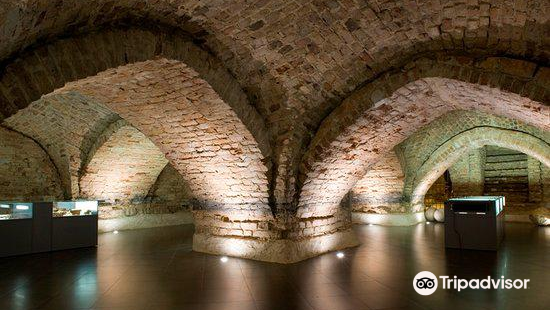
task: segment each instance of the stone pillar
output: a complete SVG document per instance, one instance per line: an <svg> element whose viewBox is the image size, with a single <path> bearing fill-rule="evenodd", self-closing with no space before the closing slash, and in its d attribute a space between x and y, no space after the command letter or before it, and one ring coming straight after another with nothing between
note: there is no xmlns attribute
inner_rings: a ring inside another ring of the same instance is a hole
<svg viewBox="0 0 550 310"><path fill-rule="evenodd" d="M193 240L193 250L213 254L234 256L271 262L282 263L293 263L328 252L358 245L358 241L352 230L349 210L343 207L338 209L334 214L317 217L304 214L300 218L291 212L287 214L279 214L277 218L259 214L252 207L247 211L235 212L235 206L231 206L224 211L221 207L218 211L203 209L194 211L196 229Z"/></svg>

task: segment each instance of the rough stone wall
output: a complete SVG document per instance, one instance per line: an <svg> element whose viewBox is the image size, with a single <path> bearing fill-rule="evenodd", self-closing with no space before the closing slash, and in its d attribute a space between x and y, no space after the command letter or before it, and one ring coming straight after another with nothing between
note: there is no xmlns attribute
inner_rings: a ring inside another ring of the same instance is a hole
<svg viewBox="0 0 550 310"><path fill-rule="evenodd" d="M484 191L485 175L485 148L474 150L462 157L449 169L452 186L452 194L454 197L469 196L478 196L483 195Z"/></svg>
<svg viewBox="0 0 550 310"><path fill-rule="evenodd" d="M46 153L37 143L21 134L0 126L0 200L5 201L50 201L62 197L62 190L59 175L54 165Z"/></svg>
<svg viewBox="0 0 550 310"><path fill-rule="evenodd" d="M40 99L3 121L3 125L31 137L43 146L59 170L63 186L65 199L75 199L79 197L79 179L81 172L81 168L92 145L101 133L109 124L119 118L116 114L100 104L74 93L67 93Z"/></svg>
<svg viewBox="0 0 550 310"><path fill-rule="evenodd" d="M136 129L123 121L119 121L110 125L98 139L97 146L92 148L88 155L89 159L83 170L80 180L80 197L90 199L97 199L113 205L125 206L143 203L148 193L161 171L168 162L161 151L146 137ZM111 217L107 208L102 208L102 217Z"/></svg>
<svg viewBox="0 0 550 310"><path fill-rule="evenodd" d="M401 202L404 184L404 177L399 160L394 152L391 152L370 168L363 178L359 180L350 192L350 201L353 212L379 213L383 214L388 213L398 213L404 211Z"/></svg>

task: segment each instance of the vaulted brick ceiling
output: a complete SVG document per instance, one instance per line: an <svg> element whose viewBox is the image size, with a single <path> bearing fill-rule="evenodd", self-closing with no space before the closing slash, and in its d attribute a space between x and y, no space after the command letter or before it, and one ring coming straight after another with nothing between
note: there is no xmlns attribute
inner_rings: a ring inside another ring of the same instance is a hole
<svg viewBox="0 0 550 310"><path fill-rule="evenodd" d="M4 120L3 125L31 137L47 151L59 173L64 187L64 195L66 199L74 199L79 197L79 191L78 180L81 174L82 165L87 159L88 153L100 135L109 124L119 119L118 115L99 103L75 93L68 93L54 96L50 96L36 101L24 109Z"/></svg>
<svg viewBox="0 0 550 310"><path fill-rule="evenodd" d="M49 87L33 87L33 65L43 66L45 49L50 52L57 48L62 51L57 60L87 64L102 50L89 49L100 41L130 46L141 46L124 52L121 60L113 65L146 60L159 53L166 54L166 41L183 42L179 35L199 47L218 62L207 60L213 66L223 66L234 76L246 94L248 101L260 114L270 135L271 147L257 138L266 155L273 150L273 172L271 190L274 200L281 204L291 204L297 196L297 174L302 155L323 119L346 98L365 86L374 85L395 70L410 70L418 57L445 58L448 54L473 54L473 67L486 56L506 56L531 60L535 68L520 71L534 77L548 62L548 2L535 0L518 2L494 1L490 3L474 1L426 1L421 4L411 1L311 1L299 2L277 1L118 1L96 0L88 1L66 0L32 2L4 1L0 11L0 58L6 64L21 65L21 74L15 68L7 74L0 90L11 104L11 111L18 109L21 103L12 100L31 101L71 80L82 78L108 68L110 64L97 64L97 71L86 65L74 68L73 77L55 81ZM389 96L393 92L372 88L368 96L373 98ZM547 89L533 91L533 98L547 104ZM524 89L522 85L513 92L521 93ZM12 88L14 84L31 85ZM481 79L475 83L490 84ZM147 35L135 28L146 29ZM210 78L209 83L219 90ZM519 86L510 82L510 88ZM508 69L506 65L499 71Z"/></svg>
<svg viewBox="0 0 550 310"><path fill-rule="evenodd" d="M168 162L163 153L142 133L122 119L106 128L87 155L87 159L83 166L82 175L80 179L80 194L83 198L103 200L111 202L118 201L127 203L133 200L144 200L159 175Z"/></svg>

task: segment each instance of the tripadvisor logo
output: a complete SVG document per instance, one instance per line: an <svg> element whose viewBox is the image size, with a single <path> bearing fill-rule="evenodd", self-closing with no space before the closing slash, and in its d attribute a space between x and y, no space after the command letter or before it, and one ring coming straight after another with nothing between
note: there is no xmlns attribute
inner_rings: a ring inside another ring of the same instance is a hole
<svg viewBox="0 0 550 310"><path fill-rule="evenodd" d="M456 278L457 276L452 277L446 276L439 276L442 289L454 289L460 292L462 290L467 288L472 289L527 289L528 285L529 279L505 279L503 275L500 278L494 279L489 276L484 279L473 279L469 280ZM413 280L413 286L416 292L421 295L430 295L434 293L438 287L438 278L432 273L428 271L422 271L417 274Z"/></svg>
<svg viewBox="0 0 550 310"><path fill-rule="evenodd" d="M435 292L438 286L438 281L436 276L432 273L428 271L422 271L416 275L413 281L413 286L416 292L421 295L430 295Z"/></svg>

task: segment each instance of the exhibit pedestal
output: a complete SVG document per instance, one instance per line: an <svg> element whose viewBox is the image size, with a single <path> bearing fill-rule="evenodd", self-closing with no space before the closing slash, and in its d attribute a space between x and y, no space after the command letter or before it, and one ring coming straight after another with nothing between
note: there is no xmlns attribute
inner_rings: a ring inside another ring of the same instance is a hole
<svg viewBox="0 0 550 310"><path fill-rule="evenodd" d="M445 247L450 248L480 250L497 250L504 237L504 214L503 210L504 204L504 197L498 196L480 196L476 197L453 198L445 202Z"/></svg>

